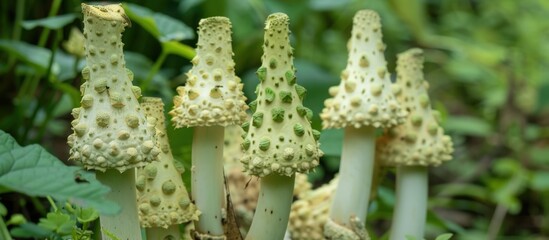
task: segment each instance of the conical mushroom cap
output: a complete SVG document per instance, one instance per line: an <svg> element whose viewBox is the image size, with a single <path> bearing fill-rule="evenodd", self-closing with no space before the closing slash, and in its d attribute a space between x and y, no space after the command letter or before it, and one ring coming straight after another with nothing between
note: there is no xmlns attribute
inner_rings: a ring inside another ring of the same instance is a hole
<svg viewBox="0 0 549 240"><path fill-rule="evenodd" d="M163 104L161 98L151 98L147 97L142 99L141 105L149 121L155 124L158 134L158 145L162 152L158 155L159 161L153 162L142 168L138 168L136 178L137 197L140 223L142 227L158 227L167 228L172 225L176 225L193 220L197 220L200 213L191 201L181 178L181 174L175 167L166 132Z"/></svg>
<svg viewBox="0 0 549 240"><path fill-rule="evenodd" d="M387 71L386 62L384 55L385 46L382 40L380 16L372 10L361 10L354 15L352 35L348 42L349 54L347 67L342 72L340 85L331 87L329 91L332 98L325 100L325 107L320 115L323 122L323 128L343 128L349 126L357 128L364 126L387 128L402 123L406 112L400 108L390 88L391 84L390 77Z"/></svg>
<svg viewBox="0 0 549 240"><path fill-rule="evenodd" d="M430 101L427 93L428 83L424 80L423 69L423 51L420 49L412 49L398 55L397 70L397 80L394 87L399 102L409 113L404 124L395 127L386 131L376 146L376 150L378 159L387 165L414 166L425 166L429 165L436 166L451 159L451 155L453 151L452 141L449 136L445 135L443 130L440 126L435 113L431 108Z"/></svg>
<svg viewBox="0 0 549 240"><path fill-rule="evenodd" d="M155 130L153 125L148 124L141 110L137 100L141 93L140 88L132 86L133 73L125 67L121 38L121 34L129 21L120 5L93 6L82 4L84 16L84 29L87 66L82 71L84 82L81 87L82 98L81 107L73 109L73 115L75 119L71 124L74 133L69 136L68 141L70 148L70 159L82 162L85 168L104 171L108 168L114 168L122 172L127 169L142 166L156 159L159 151L155 144Z"/></svg>
<svg viewBox="0 0 549 240"><path fill-rule="evenodd" d="M243 86L239 77L235 76L234 69L233 53L231 43L231 23L227 17L210 17L199 21L198 33L197 54L192 61L193 67L187 74L187 80L186 85L177 88L178 95L174 96L174 108L169 114L173 116L172 121L176 128L202 126L218 126L241 125L247 118L246 111L248 107L245 102L246 99L242 91Z"/></svg>
<svg viewBox="0 0 549 240"><path fill-rule="evenodd" d="M317 141L320 133L311 128L310 120L312 116L312 111L301 104L306 92L305 88L296 84L295 71L293 66L292 51L288 37L289 31L288 27L289 21L288 16L282 13L274 13L267 18L265 29L264 53L262 59L262 65L257 72L260 82L256 90L257 99L249 104L253 112L251 121L244 124L243 129L247 132L242 146L244 153L242 161L245 170L248 174L262 177L272 173L290 176L297 172L306 173L311 169L318 165L322 153L319 149Z"/></svg>

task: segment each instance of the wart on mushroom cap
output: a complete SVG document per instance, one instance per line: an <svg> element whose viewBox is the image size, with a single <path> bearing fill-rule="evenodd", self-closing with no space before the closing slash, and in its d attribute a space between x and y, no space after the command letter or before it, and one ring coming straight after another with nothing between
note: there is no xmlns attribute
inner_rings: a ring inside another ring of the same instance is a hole
<svg viewBox="0 0 549 240"><path fill-rule="evenodd" d="M305 89L296 84L295 71L293 67L292 52L288 37L288 31L289 18L283 13L269 15L265 29L265 42L263 48L262 65L257 72L260 82L256 91L257 99L250 104L253 112L252 120L243 125L243 129L247 132L242 147L245 153L242 162L247 173L261 177L274 173L290 176L297 172L305 173L319 164L319 158L323 153L319 150L317 141L320 133L312 129L310 123L312 112L301 104L305 94Z"/></svg>
<svg viewBox="0 0 549 240"><path fill-rule="evenodd" d="M369 126L386 128L402 123L406 112L400 108L390 89L391 81L386 66L386 61L384 55L385 45L382 41L381 24L379 15L371 10L361 10L355 15L353 22L352 35L348 43L349 53L348 63L346 69L342 71L340 85L331 87L329 92L332 97L325 101L325 107L320 115L323 121L323 128L343 128L347 126L353 126L357 128L364 126Z"/></svg>
<svg viewBox="0 0 549 240"><path fill-rule="evenodd" d="M176 128L200 126L219 126L238 125L245 121L247 117L245 112L248 107L245 103L246 99L242 91L243 85L239 77L235 75L231 38L231 23L226 17L211 17L200 21L198 31L197 55L192 60L193 67L187 74L187 84L177 88L178 95L174 97L174 108L169 114L173 116L172 120Z"/></svg>
<svg viewBox="0 0 549 240"><path fill-rule="evenodd" d="M126 69L122 49L121 34L129 23L120 5L92 6L83 4L84 20L87 24L84 29L87 66L83 69L82 74L85 81L80 88L82 96L81 107L74 109L72 113L75 118L71 123L74 133L67 138L70 146L70 159L82 162L85 168L103 171L109 168L114 168L122 172L130 168L138 167L155 160L160 151L155 145L155 131L153 125L148 124L141 110L137 100L139 91L131 83L133 76L130 70Z"/></svg>
<svg viewBox="0 0 549 240"><path fill-rule="evenodd" d="M427 93L428 83L424 80L423 69L423 51L420 49L412 49L398 55L397 70L397 80L394 86L398 101L409 113L405 123L394 128L387 130L377 145L376 153L379 160L388 165L426 166L431 165L437 166L443 162L450 160L453 149L452 142L449 136L445 135L443 130L440 126L435 111L431 109L429 98Z"/></svg>
<svg viewBox="0 0 549 240"><path fill-rule="evenodd" d="M148 121L155 124L157 132L158 144L162 152L158 155L159 161L150 163L146 166L138 169L136 184L138 196L138 206L140 222L142 227L160 227L167 228L171 225L175 225L193 220L197 220L200 213L190 199L187 191L181 179L180 172L176 169L166 133L163 104L161 98L154 98L144 97L141 104Z"/></svg>
<svg viewBox="0 0 549 240"><path fill-rule="evenodd" d="M299 195L298 200L292 204L288 229L293 240L320 240L325 239L323 232L324 230L324 224L328 221L330 207L339 178L337 176L328 183L316 189L306 191Z"/></svg>

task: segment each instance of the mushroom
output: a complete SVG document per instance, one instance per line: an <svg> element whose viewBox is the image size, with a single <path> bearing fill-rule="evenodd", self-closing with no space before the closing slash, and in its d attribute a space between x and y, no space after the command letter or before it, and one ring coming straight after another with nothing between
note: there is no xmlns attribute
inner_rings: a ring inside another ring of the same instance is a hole
<svg viewBox="0 0 549 240"><path fill-rule="evenodd" d="M377 158L383 164L397 167L396 194L397 198L394 213L390 238L395 240L405 239L408 234L418 239L423 238L427 210L428 178L427 166L437 166L446 161L450 160L453 149L452 142L449 136L444 135L444 130L440 127L436 112L432 110L427 92L428 84L424 79L423 70L423 51L419 49L411 49L398 55L397 68L397 80L394 87L400 105L404 106L409 113L404 124L395 127L386 131L379 141L376 151Z"/></svg>
<svg viewBox="0 0 549 240"><path fill-rule="evenodd" d="M320 115L322 119L324 128L344 128L343 146L339 173L340 179L330 213L330 219L327 224L327 232L333 233L339 230L329 228L338 228L342 231L348 229L358 221L364 223L366 219L374 163L375 141L375 128L386 128L394 126L403 122L406 112L400 108L391 90L391 83L384 55L385 46L382 40L380 17L377 13L371 10L360 10L354 17L353 22L352 35L348 43L349 56L347 65L341 74L341 81L339 86L330 87L329 92L332 97L325 101L325 107ZM325 236L333 239L332 236Z"/></svg>
<svg viewBox="0 0 549 240"><path fill-rule="evenodd" d="M198 208L202 213L199 219L195 224L197 238L222 238L224 234L223 222L225 218L224 213L226 209L223 174L223 159L224 127L231 125L241 125L247 117L246 113L247 107L243 93L241 80L234 73L233 53L231 43L231 24L228 18L222 17L210 17L199 21L198 33L197 54L192 60L193 67L187 74L187 80L186 85L177 88L178 95L174 97L174 108L170 113L172 117L172 121L176 128L187 127L194 127L192 150L192 180L191 184L192 198Z"/></svg>
<svg viewBox="0 0 549 240"><path fill-rule="evenodd" d="M225 128L225 141L224 150L225 172L227 176L227 187L230 192L231 201L236 215L241 234L245 236L251 224L254 212L256 208L260 186L258 179L252 179L242 172L242 167L240 163L240 159L243 154L241 150L241 144L243 140L241 136L245 133L240 126L235 125ZM296 173L295 185L293 193L295 198L299 198L310 191L312 185L308 180L306 174Z"/></svg>
<svg viewBox="0 0 549 240"><path fill-rule="evenodd" d="M144 97L143 96L141 106L149 123L154 123L157 131L157 145L161 151L158 157L159 161L149 163L144 167L138 168L136 182L139 219L142 227L147 228L147 239L181 239L178 224L188 222L192 220L197 221L200 213L191 201L181 178L183 168L177 168L171 151L166 132L164 113L164 104L160 98Z"/></svg>
<svg viewBox="0 0 549 240"><path fill-rule="evenodd" d="M319 164L319 158L323 153L319 150L317 141L321 133L311 128L312 111L301 104L307 90L296 83L295 70L293 66L292 49L289 43L289 17L282 13L276 13L268 16L265 27L262 66L256 71L260 82L256 90L257 99L249 104L253 112L251 120L242 126L246 132L242 147L244 154L241 161L247 174L260 177L260 191L258 203L253 219L251 227L245 239L273 239L278 240L283 239L288 220L294 185L295 172L306 173Z"/></svg>
<svg viewBox="0 0 549 240"><path fill-rule="evenodd" d="M339 178L336 177L327 184L325 184L320 187L313 190L309 190L299 195L298 199L292 205L290 215L288 228L292 240L325 240L323 232L324 226L329 216L329 211Z"/></svg>
<svg viewBox="0 0 549 240"><path fill-rule="evenodd" d="M124 28L129 22L120 4L100 6L81 4L84 17L85 52L87 65L82 71L82 76L85 81L81 86L81 107L73 109L72 113L75 119L71 123L73 132L68 138L68 143L70 147L70 159L78 161L87 169L96 170L96 175L99 181L111 188L108 198L118 203L122 208L121 213L115 216L100 215L101 227L121 239L142 239L137 215L135 183L135 168L156 160L160 151L155 145L155 130L153 125L148 124L139 106L137 99L140 95L140 88L132 86L133 73L125 67L121 37ZM108 236L102 232L104 240Z"/></svg>

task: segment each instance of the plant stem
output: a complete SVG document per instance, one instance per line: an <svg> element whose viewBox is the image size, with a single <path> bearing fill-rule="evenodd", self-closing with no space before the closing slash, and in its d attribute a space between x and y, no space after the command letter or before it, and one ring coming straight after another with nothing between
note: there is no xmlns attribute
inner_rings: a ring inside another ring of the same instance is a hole
<svg viewBox="0 0 549 240"><path fill-rule="evenodd" d="M1 216L0 219L0 239L8 240L12 240L12 239L3 218Z"/></svg>
<svg viewBox="0 0 549 240"><path fill-rule="evenodd" d="M118 170L110 169L103 172L96 171L96 176L99 181L111 188L111 192L107 195L107 199L114 201L121 206L121 212L117 215L114 216L100 215L100 221L101 229L105 229L122 240L130 239L133 240L141 240L141 231L140 229L136 203L135 172L133 168L119 174ZM109 239L107 235L102 231L102 240Z"/></svg>
<svg viewBox="0 0 549 240"><path fill-rule="evenodd" d="M42 47L45 46L47 40L49 36L50 30L49 28L44 28L44 29L41 33L38 44L38 46ZM60 0L54 0L52 3L49 13L48 12L48 17L51 17L57 15L60 5L62 1Z"/></svg>
<svg viewBox="0 0 549 240"><path fill-rule="evenodd" d="M493 240L497 239L500 230L508 210L509 209L502 204L498 204L495 210L488 229L488 240Z"/></svg>
<svg viewBox="0 0 549 240"><path fill-rule="evenodd" d="M216 236L220 236L224 235L224 231L222 222L224 217L222 213L225 208L224 194L223 163L224 127L218 126L211 126L207 127L195 127L194 130L192 148L192 182L191 186L192 194L192 198L201 213L199 221L195 223L196 232Z"/></svg>
<svg viewBox="0 0 549 240"><path fill-rule="evenodd" d="M26 0L16 1L15 25L13 25L12 40L19 40L21 36L21 30L22 22L24 17L24 13Z"/></svg>
<svg viewBox="0 0 549 240"><path fill-rule="evenodd" d="M392 240L397 240L406 239L407 235L415 237L415 239L423 239L424 235L424 229L426 220L428 193L428 171L427 167L419 166L397 166L396 193L396 201L393 215L393 219L390 238Z"/></svg>
<svg viewBox="0 0 549 240"><path fill-rule="evenodd" d="M166 229L157 227L147 228L146 227L146 232L147 240L168 240L172 239L177 240L181 239L181 236L178 225L171 225L170 227Z"/></svg>
<svg viewBox="0 0 549 240"><path fill-rule="evenodd" d="M51 197L52 196L48 196L46 197L51 206L52 209L53 207L54 212L57 212L58 210L57 206L55 202Z"/></svg>
<svg viewBox="0 0 549 240"><path fill-rule="evenodd" d="M160 55L155 62L146 78L143 82L140 87L144 93L146 90L152 81L155 75L157 74L166 58L168 54L165 50L162 50L161 54Z"/></svg>
<svg viewBox="0 0 549 240"><path fill-rule="evenodd" d="M260 179L260 190L258 202L250 230L246 236L246 240L279 240L284 238L288 223L290 209L293 198L293 194L295 175L289 177L276 174L271 174Z"/></svg>
<svg viewBox="0 0 549 240"><path fill-rule="evenodd" d="M339 174L340 179L331 208L330 217L333 221L347 228L351 228L350 218L355 216L359 218L361 222L365 223L367 213L369 196L371 187L374 164L375 138L375 129L372 127L361 127L363 128L346 127L344 133L343 146Z"/></svg>

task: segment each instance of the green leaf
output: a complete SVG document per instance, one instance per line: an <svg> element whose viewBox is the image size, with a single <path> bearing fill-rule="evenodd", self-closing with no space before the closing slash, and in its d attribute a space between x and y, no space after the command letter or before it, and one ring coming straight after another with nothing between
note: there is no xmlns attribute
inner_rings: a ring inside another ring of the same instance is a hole
<svg viewBox="0 0 549 240"><path fill-rule="evenodd" d="M171 41L179 41L187 39L191 39L195 36L193 30L182 22L175 19L169 16L157 13L156 12L153 16L155 22L157 26L162 26L159 28L160 34L159 38L160 42Z"/></svg>
<svg viewBox="0 0 549 240"><path fill-rule="evenodd" d="M55 55L54 56L54 61L58 67L59 68L53 69L52 68L52 72L59 81L64 81L73 79L80 73L76 73L74 68L75 62L78 59L74 56L66 53L67 52L61 51L57 51Z"/></svg>
<svg viewBox="0 0 549 240"><path fill-rule="evenodd" d="M535 146L534 146L528 151L529 153L529 155L533 163L544 165L545 165L549 164L549 158L546 156L549 156L549 147Z"/></svg>
<svg viewBox="0 0 549 240"><path fill-rule="evenodd" d="M13 137L12 137L8 134L0 134L0 152L8 151L8 150L20 147ZM1 129L0 132L0 133L4 133Z"/></svg>
<svg viewBox="0 0 549 240"><path fill-rule="evenodd" d="M10 218L6 223L8 225L20 225L26 223L27 221L24 215L20 214L12 214Z"/></svg>
<svg viewBox="0 0 549 240"><path fill-rule="evenodd" d="M548 191L549 189L549 172L547 171L535 171L537 172L533 172L530 181L530 186L533 190L540 191Z"/></svg>
<svg viewBox="0 0 549 240"><path fill-rule="evenodd" d="M438 236L437 236L435 240L447 240L449 239L454 235L450 233L444 233L446 234L442 234Z"/></svg>
<svg viewBox="0 0 549 240"><path fill-rule="evenodd" d="M120 240L120 238L119 238L113 233L112 233L106 229L104 228L103 228L100 230L112 240Z"/></svg>
<svg viewBox="0 0 549 240"><path fill-rule="evenodd" d="M178 8L179 12L184 13L190 9L198 5L203 3L205 1L203 0L186 0L184 1L180 1Z"/></svg>
<svg viewBox="0 0 549 240"><path fill-rule="evenodd" d="M125 54L127 68L132 69L134 76L134 81L135 85L138 85L144 81L148 76L153 64L147 57L139 53L126 51ZM174 92L173 88L170 86L170 82L163 72L159 72L153 76L153 80L151 85L151 89L154 89L153 95L159 95L165 99L169 99L173 98Z"/></svg>
<svg viewBox="0 0 549 240"><path fill-rule="evenodd" d="M45 73L49 65L49 61L51 57L51 50L33 45L27 43L11 40L0 39L0 50L4 51L8 53L22 61L31 65L39 71ZM55 62L53 67L54 69L56 64ZM56 67L59 68L59 66Z"/></svg>
<svg viewBox="0 0 549 240"><path fill-rule="evenodd" d="M41 218L38 224L38 226L51 230L59 234L63 235L67 235L71 233L73 228L76 224L75 220L71 220L71 217L67 214L62 213L58 212L51 212L49 213L48 213L46 218Z"/></svg>
<svg viewBox="0 0 549 240"><path fill-rule="evenodd" d="M109 192L109 188L97 181L92 173L84 171L79 167L65 165L58 159L49 153L39 145L31 145L24 147L20 147L10 148L14 141L6 138L11 138L8 134L0 130L0 139L4 139L0 144L0 181L0 185L7 187L30 196L50 196L60 201L70 200L81 205L88 205L95 208L99 211L106 214L113 214L119 211L119 207L115 203L105 199L105 195Z"/></svg>
<svg viewBox="0 0 549 240"><path fill-rule="evenodd" d="M196 54L194 49L189 46L176 41L166 41L161 43L162 44L162 48L166 53L171 54L177 55L183 57L187 59L192 59Z"/></svg>
<svg viewBox="0 0 549 240"><path fill-rule="evenodd" d="M519 198L520 194L525 191L528 186L529 174L516 159L505 158L495 160L495 164L492 168L497 177L488 179L487 183L492 192L494 201L507 207L510 213L518 213L522 207L522 203Z"/></svg>
<svg viewBox="0 0 549 240"><path fill-rule="evenodd" d="M425 9L426 5L424 1L418 0L389 0L389 4L394 11L407 26L416 37L416 38L423 39L429 27L427 23Z"/></svg>
<svg viewBox="0 0 549 240"><path fill-rule="evenodd" d="M68 24L72 23L77 16L76 14L64 14L66 15L62 15L45 18L33 20L26 20L22 22L22 26L27 30L30 30L34 28L39 26L54 30L62 28Z"/></svg>
<svg viewBox="0 0 549 240"><path fill-rule="evenodd" d="M123 5L127 15L133 21L137 23L161 42L170 41L179 41L194 38L194 31L182 22L169 16L159 13L154 12L149 9L135 4L127 3Z"/></svg>
<svg viewBox="0 0 549 240"><path fill-rule="evenodd" d="M491 134L493 130L489 123L484 120L483 119L471 116L450 116L444 124L444 128L449 132L453 132L458 134L475 136L480 137L485 137Z"/></svg>
<svg viewBox="0 0 549 240"><path fill-rule="evenodd" d="M6 207L0 202L0 217L2 217L6 216L8 212Z"/></svg>
<svg viewBox="0 0 549 240"><path fill-rule="evenodd" d="M91 222L98 218L99 216L98 212L94 209L92 208L77 208L75 214L77 218L78 221L82 223Z"/></svg>
<svg viewBox="0 0 549 240"><path fill-rule="evenodd" d="M44 228L33 223L25 223L15 228L11 229L10 233L12 237L23 238L38 238L43 239L51 235L53 231Z"/></svg>
<svg viewBox="0 0 549 240"><path fill-rule="evenodd" d="M338 1L326 0L312 0L308 2L311 9L320 11L331 10L348 6L352 2L349 0L342 0Z"/></svg>
<svg viewBox="0 0 549 240"><path fill-rule="evenodd" d="M444 184L436 185L433 191L437 193L437 195L448 197L452 197L461 196L470 197L477 200L488 201L490 196L489 191L485 186L480 186L475 184L465 183L450 183Z"/></svg>

